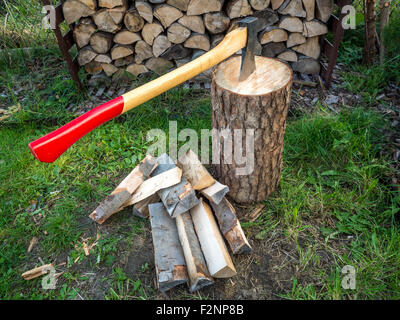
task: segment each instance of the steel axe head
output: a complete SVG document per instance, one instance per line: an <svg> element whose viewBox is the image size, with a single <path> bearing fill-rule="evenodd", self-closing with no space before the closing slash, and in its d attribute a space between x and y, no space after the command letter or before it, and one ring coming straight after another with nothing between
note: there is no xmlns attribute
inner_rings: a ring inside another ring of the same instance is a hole
<svg viewBox="0 0 400 320"><path fill-rule="evenodd" d="M247 40L246 47L242 49L242 55L240 73L239 77L239 81L243 81L247 79L255 70L255 48L257 39L258 23L258 19L255 17L247 17L239 21L239 27L247 27Z"/></svg>

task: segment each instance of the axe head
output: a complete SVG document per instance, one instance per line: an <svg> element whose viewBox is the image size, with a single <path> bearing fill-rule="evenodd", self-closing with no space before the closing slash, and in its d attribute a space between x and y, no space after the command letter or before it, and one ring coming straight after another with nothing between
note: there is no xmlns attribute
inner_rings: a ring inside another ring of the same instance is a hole
<svg viewBox="0 0 400 320"><path fill-rule="evenodd" d="M258 19L255 17L247 17L239 21L239 27L247 27L247 40L246 47L242 49L242 55L240 73L239 77L239 81L243 81L247 79L255 70L255 48L257 39L258 23Z"/></svg>

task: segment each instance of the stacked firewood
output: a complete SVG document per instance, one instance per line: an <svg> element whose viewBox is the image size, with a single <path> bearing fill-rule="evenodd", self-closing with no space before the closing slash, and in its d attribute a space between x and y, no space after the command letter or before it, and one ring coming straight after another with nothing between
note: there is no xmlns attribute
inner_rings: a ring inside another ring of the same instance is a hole
<svg viewBox="0 0 400 320"><path fill-rule="evenodd" d="M259 42L256 54L271 57L276 57L291 64L293 69L302 73L313 74L320 73L318 59L320 55L319 37L328 32L326 24L333 10L333 0L144 0L140 1L128 0L66 0L63 6L64 17L68 24L76 23L74 29L74 37L79 50L78 62L91 74L105 73L108 77L127 71L137 76L150 71L161 73L190 61L216 46L223 38L226 33L236 28L240 19L246 16L255 16L259 18L258 38Z"/></svg>
<svg viewBox="0 0 400 320"><path fill-rule="evenodd" d="M225 243L225 239L233 254L249 253L251 248L242 229L234 208L225 196L229 191L228 186L223 185L216 181L201 163L194 151L190 150L179 157L177 165L166 153L155 159L148 155L91 214L90 218L100 224L104 223L110 216L128 206L133 206L133 214L142 218L150 218L152 233L157 277L159 290L166 291L183 283L188 283L190 293L214 283L214 278L227 278L235 275L236 271L229 252Z"/></svg>

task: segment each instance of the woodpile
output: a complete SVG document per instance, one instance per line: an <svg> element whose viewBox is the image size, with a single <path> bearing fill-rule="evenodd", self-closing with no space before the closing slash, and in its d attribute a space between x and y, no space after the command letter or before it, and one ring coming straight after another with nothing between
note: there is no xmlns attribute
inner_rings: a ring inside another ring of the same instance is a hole
<svg viewBox="0 0 400 320"><path fill-rule="evenodd" d="M258 38L259 42L258 55L277 58L290 64L294 70L303 73L318 74L320 69L317 62L320 55L319 38L328 32L326 24L333 10L333 0L149 0L136 1L132 0L65 0L63 7L64 16L68 24L75 23L73 33L76 44L79 50L78 62L90 74L104 73L110 77L125 71L136 76L151 71L161 74L176 66L180 66L216 46L223 38L226 33L236 28L240 19L246 16L255 16L259 18Z"/></svg>
<svg viewBox="0 0 400 320"><path fill-rule="evenodd" d="M89 217L100 224L104 223L107 219L117 212L128 206L132 206L134 215L143 218L149 218L151 223L157 280L159 290L164 292L180 284L187 284L190 292L196 291L215 282L214 278L227 278L237 275L228 247L232 254L243 254L251 252L251 247L242 229L234 208L226 197L230 189L215 180L201 163L197 155L190 150L179 158L176 164L166 153L155 159L149 155L138 165L98 207Z"/></svg>

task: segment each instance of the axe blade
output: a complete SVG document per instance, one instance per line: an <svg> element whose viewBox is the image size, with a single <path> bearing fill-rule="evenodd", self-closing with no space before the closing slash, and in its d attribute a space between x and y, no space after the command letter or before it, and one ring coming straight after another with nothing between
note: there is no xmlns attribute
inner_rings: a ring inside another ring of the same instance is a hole
<svg viewBox="0 0 400 320"><path fill-rule="evenodd" d="M239 21L239 27L247 27L247 40L246 47L242 50L241 69L240 67L239 81L243 81L247 79L255 70L255 48L257 39L257 35L258 19L255 17L247 17Z"/></svg>

